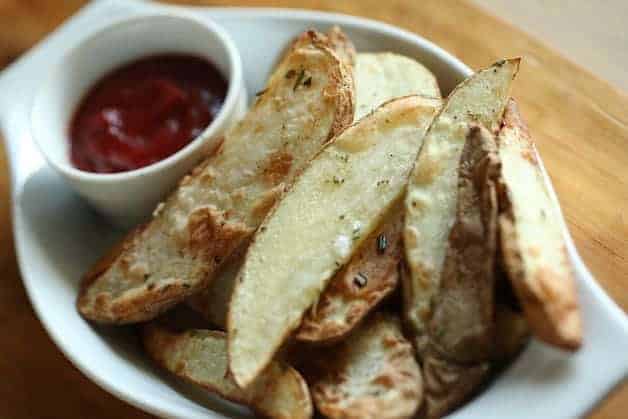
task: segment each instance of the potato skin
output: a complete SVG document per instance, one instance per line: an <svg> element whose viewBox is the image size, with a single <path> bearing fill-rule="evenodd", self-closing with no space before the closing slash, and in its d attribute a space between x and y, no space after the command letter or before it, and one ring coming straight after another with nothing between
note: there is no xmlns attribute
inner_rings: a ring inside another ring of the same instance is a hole
<svg viewBox="0 0 628 419"><path fill-rule="evenodd" d="M425 404L423 410L426 418L438 418L450 412L472 396L486 379L491 368L490 362L494 356L496 343L495 306L495 283L497 236L497 214L498 208L496 186L500 166L493 134L480 125L470 123L458 170L456 217L449 236L440 291L434 299L433 317L429 321L425 347L418 348L423 367L425 387Z"/></svg>
<svg viewBox="0 0 628 419"><path fill-rule="evenodd" d="M500 182L500 200L502 207L499 219L501 245L504 266L533 333L548 344L570 351L578 349L582 342L582 324L574 276L567 256L560 217L549 195L537 157L536 150L527 126L521 117L515 101L511 99L505 112L503 125L498 136L498 150L504 165ZM523 184L518 180L524 176L530 180ZM542 235L526 233L529 231L541 231Z"/></svg>
<svg viewBox="0 0 628 419"><path fill-rule="evenodd" d="M451 230L443 270L443 276L439 293L434 300L433 316L430 320L428 332L431 344L450 360L462 363L476 363L489 360L493 351L495 336L495 279L497 240L497 205L496 185L501 165L497 156L494 136L483 127L471 124L461 157L458 172L458 196L455 222Z"/></svg>

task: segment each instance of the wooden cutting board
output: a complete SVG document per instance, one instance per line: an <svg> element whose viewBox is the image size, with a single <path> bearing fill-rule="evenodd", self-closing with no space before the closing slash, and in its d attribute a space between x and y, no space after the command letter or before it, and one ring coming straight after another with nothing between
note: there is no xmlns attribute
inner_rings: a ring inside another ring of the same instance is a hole
<svg viewBox="0 0 628 419"><path fill-rule="evenodd" d="M346 13L381 20L420 34L440 45L474 68L485 66L502 57L521 55L524 59L514 93L530 126L559 197L568 223L582 257L599 282L623 309L628 311L628 111L628 97L529 36L481 10L469 1L421 0L283 0L273 2L260 0L200 1L175 1L179 4L299 7ZM0 319L4 328L0 372L0 417L23 418L61 417L66 418L141 418L149 416L127 405L100 389L77 371L50 341L35 316L20 281L10 231L8 176L4 150L0 148L0 267L3 277L0 287ZM1 0L0 5L0 68L44 36L83 4L84 0L29 0ZM628 410L628 386L623 386L593 410L590 417L595 419L625 417Z"/></svg>

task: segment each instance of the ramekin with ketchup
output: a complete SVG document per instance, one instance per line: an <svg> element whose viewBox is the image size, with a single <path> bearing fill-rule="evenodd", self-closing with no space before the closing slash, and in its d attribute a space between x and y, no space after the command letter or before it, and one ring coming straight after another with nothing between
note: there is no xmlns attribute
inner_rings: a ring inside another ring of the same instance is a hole
<svg viewBox="0 0 628 419"><path fill-rule="evenodd" d="M49 164L59 172L78 193L116 225L126 227L145 219L155 206L198 161L217 144L216 139L245 112L246 99L240 58L234 44L224 30L213 22L180 12L168 11L113 21L77 43L45 80L34 101L31 116L33 137Z"/></svg>

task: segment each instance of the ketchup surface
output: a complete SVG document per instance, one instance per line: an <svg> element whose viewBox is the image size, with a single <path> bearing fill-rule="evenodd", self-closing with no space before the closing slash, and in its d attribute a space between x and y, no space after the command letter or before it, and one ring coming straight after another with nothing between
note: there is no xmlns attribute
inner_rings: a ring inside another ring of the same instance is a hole
<svg viewBox="0 0 628 419"><path fill-rule="evenodd" d="M140 168L164 159L178 151L199 135L213 120L223 104L227 89L227 82L212 64L199 57L184 55L156 55L133 62L118 69L106 76L91 89L79 106L70 125L71 161L76 168L90 172L111 173L127 171Z"/></svg>

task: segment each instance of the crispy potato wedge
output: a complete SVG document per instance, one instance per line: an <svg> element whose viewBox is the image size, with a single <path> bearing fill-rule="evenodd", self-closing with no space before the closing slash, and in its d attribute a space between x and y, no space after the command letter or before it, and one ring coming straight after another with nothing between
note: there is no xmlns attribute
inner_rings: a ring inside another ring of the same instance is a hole
<svg viewBox="0 0 628 419"><path fill-rule="evenodd" d="M154 321L143 327L143 342L146 352L158 365L179 378L199 386L228 400L248 406L263 417L278 419L310 418L314 412L308 386L299 373L288 365L278 361L273 361L254 384L245 390L238 387L228 373L227 348L227 339L224 332L205 330L191 330L183 332L174 332Z"/></svg>
<svg viewBox="0 0 628 419"><path fill-rule="evenodd" d="M131 323L150 319L208 286L216 271L240 245L252 235L276 201L323 145L352 122L354 89L351 73L328 47L327 37L309 30L291 51L285 55L265 89L243 120L228 132L221 146L189 175L185 177L171 196L156 209L153 219L125 240L115 253L84 278L77 303L79 311L85 318L102 323Z"/></svg>
<svg viewBox="0 0 628 419"><path fill-rule="evenodd" d="M230 369L237 383L245 388L257 377L290 334L298 328L305 313L317 300L334 273L348 261L354 252L379 224L392 205L402 197L408 176L422 142L423 136L440 105L440 100L415 96L409 96L389 102L344 131L315 158L259 229L249 248L230 303L228 322Z"/></svg>
<svg viewBox="0 0 628 419"><path fill-rule="evenodd" d="M420 341L425 332L427 324L432 315L432 301L439 289L449 234L454 221L456 211L458 167L469 123L478 122L494 132L499 126L508 97L511 82L518 71L519 58L501 61L486 69L480 71L463 82L451 92L441 111L432 124L427 134L409 182L407 192L404 237L407 263L410 271L410 279L404 289L404 316L413 335Z"/></svg>
<svg viewBox="0 0 628 419"><path fill-rule="evenodd" d="M569 350L576 350L582 343L582 327L575 282L568 259L562 230L563 226L559 213L546 188L535 147L528 130L519 113L515 102L511 99L505 112L504 123L498 137L499 155L503 162L501 185L501 201L504 208L499 220L504 265L533 333L547 343Z"/></svg>
<svg viewBox="0 0 628 419"><path fill-rule="evenodd" d="M498 210L496 186L500 168L494 136L483 127L472 123L461 156L458 172L458 191L456 217L449 236L439 293L434 298L433 315L428 325L429 342L447 359L461 363L477 363L491 359L495 338L495 276L497 237L497 216Z"/></svg>
<svg viewBox="0 0 628 419"><path fill-rule="evenodd" d="M420 368L414 357L412 346L402 335L399 319L390 314L376 313L336 347L318 351L319 357L311 361L317 370L306 374L306 378L311 387L312 397L318 410L328 418L359 419L397 419L413 417L422 400L422 381Z"/></svg>
<svg viewBox="0 0 628 419"><path fill-rule="evenodd" d="M367 314L396 289L398 282L398 265L402 255L403 201L401 200L391 210L384 221L364 242L346 265L331 280L318 301L306 314L296 335L297 340L305 342L329 343L336 341L354 329Z"/></svg>
<svg viewBox="0 0 628 419"><path fill-rule="evenodd" d="M427 345L419 350L424 369L425 393L425 416L429 418L439 417L452 410L474 393L483 382L490 369L490 363L495 351L495 266L497 242L497 218L498 210L496 184L499 177L499 164L494 136L484 128L476 124L471 124L460 159L458 174L456 217L449 236L443 270L443 276L439 293L434 299L433 315L428 325Z"/></svg>
<svg viewBox="0 0 628 419"><path fill-rule="evenodd" d="M357 54L354 72L354 77L357 93L356 97L355 120L359 119L390 99L415 94L430 97L442 98L435 76L425 67L414 59L401 55L385 52L387 53L361 53Z"/></svg>

